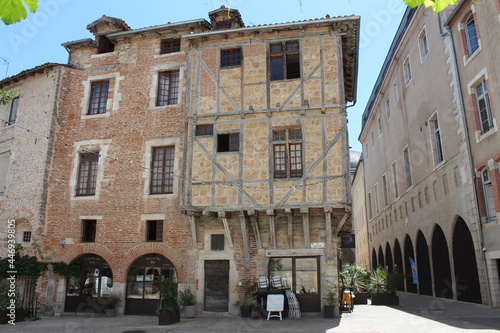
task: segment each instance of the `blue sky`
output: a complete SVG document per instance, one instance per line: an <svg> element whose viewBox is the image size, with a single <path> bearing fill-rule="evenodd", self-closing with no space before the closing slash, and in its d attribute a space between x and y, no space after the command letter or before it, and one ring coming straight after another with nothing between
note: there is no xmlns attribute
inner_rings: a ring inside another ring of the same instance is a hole
<svg viewBox="0 0 500 333"><path fill-rule="evenodd" d="M350 146L357 151L361 151L361 146L357 139L361 128L361 117L388 50L406 7L402 0L215 0L146 0L138 1L116 0L39 0L39 10L34 14L29 14L27 19L15 24L7 26L0 23L0 79L14 75L26 69L32 68L47 62L67 63L68 53L60 44L69 41L94 37L85 27L103 15L111 16L123 19L132 29L136 29L173 22L202 18L208 20L208 12L218 8L222 5L239 10L245 25L253 25L279 23L321 18L328 14L332 17L350 15L361 15L360 55L357 98L357 104L348 110Z"/></svg>

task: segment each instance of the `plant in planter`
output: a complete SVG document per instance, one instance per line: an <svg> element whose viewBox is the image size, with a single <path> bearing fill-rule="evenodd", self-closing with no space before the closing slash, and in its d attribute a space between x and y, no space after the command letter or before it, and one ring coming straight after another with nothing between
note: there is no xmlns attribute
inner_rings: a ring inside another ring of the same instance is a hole
<svg viewBox="0 0 500 333"><path fill-rule="evenodd" d="M241 287L243 294L243 299L234 303L236 307L240 308L242 318L243 317L250 317L252 311L254 307L254 300L253 300L257 285L253 280L243 280Z"/></svg>
<svg viewBox="0 0 500 333"><path fill-rule="evenodd" d="M179 292L179 301L181 306L183 306L186 318L194 318L196 313L196 296L192 293L190 288L189 288Z"/></svg>
<svg viewBox="0 0 500 333"><path fill-rule="evenodd" d="M160 297L159 304L157 310L159 317L159 325L168 325L176 323L180 321L180 308L178 300L178 286L176 282L169 278L165 278L161 283L160 290Z"/></svg>
<svg viewBox="0 0 500 333"><path fill-rule="evenodd" d="M337 316L338 317L340 312L339 311L339 304L338 289L334 284L327 292L325 297L324 298L325 302L324 309L324 314L325 318L333 318Z"/></svg>
<svg viewBox="0 0 500 333"><path fill-rule="evenodd" d="M354 291L355 296L354 299L354 304L367 304L367 298L368 294L366 291L366 287L368 278L368 274L366 268L362 266L355 264L345 264L340 274L342 280L344 285L351 286Z"/></svg>
<svg viewBox="0 0 500 333"><path fill-rule="evenodd" d="M370 274L368 284L368 290L371 295L372 305L399 305L399 299L396 295L395 291L395 287L391 287L388 281L394 277L389 278L389 274L384 268L378 268Z"/></svg>
<svg viewBox="0 0 500 333"><path fill-rule="evenodd" d="M115 314L115 309L117 305L121 302L121 299L115 295L111 295L104 297L103 300L104 309L106 317L113 317Z"/></svg>

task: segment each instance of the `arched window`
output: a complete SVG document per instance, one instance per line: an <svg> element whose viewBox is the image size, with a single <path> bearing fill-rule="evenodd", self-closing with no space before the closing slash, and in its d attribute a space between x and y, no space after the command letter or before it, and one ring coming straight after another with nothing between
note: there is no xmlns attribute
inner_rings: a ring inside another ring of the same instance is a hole
<svg viewBox="0 0 500 333"><path fill-rule="evenodd" d="M471 13L465 22L465 39L466 39L468 55L472 55L479 47L479 45L478 36L473 14Z"/></svg>

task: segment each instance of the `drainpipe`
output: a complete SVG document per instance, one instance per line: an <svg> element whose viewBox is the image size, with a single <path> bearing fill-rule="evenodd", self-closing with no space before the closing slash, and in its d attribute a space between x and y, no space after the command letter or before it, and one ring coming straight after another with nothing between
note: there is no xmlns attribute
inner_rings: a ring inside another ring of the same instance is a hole
<svg viewBox="0 0 500 333"><path fill-rule="evenodd" d="M461 81L457 59L457 54L452 33L449 26L445 26L446 30L443 32L440 15L438 12L438 23L441 36L449 35L451 40L453 59L453 65L457 78L458 90L461 110L461 114L464 124L464 130L468 153L469 161L471 172L471 177L473 181L473 186L472 186L475 199L476 208L478 219L478 234L482 253L486 279L486 288L488 295L489 306L493 306L492 297L490 289L490 281L488 271L486 255L484 250L484 238L483 229L479 212L479 205L476 184L476 179L474 162L474 158L472 154L471 146L469 136L469 131L466 119L464 98L463 94Z"/></svg>

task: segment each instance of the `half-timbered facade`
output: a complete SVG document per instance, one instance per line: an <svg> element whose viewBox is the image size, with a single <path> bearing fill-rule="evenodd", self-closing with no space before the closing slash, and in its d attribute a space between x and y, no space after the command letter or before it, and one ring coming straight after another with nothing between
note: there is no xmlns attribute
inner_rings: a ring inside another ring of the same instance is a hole
<svg viewBox="0 0 500 333"><path fill-rule="evenodd" d="M355 100L359 17L330 18L293 23L248 27L244 27L237 11L222 8L211 13L212 23L222 21L234 27L184 36L183 41L189 44L186 78L187 83L186 118L187 123L184 185L182 210L191 218L191 236L196 264L193 271L205 311L237 311L230 305L238 300L239 286L243 280L264 277L281 276L284 284L296 292L302 311L320 311L323 296L332 284L337 284L337 272L339 236L350 231L350 214L351 206L346 104Z"/></svg>

